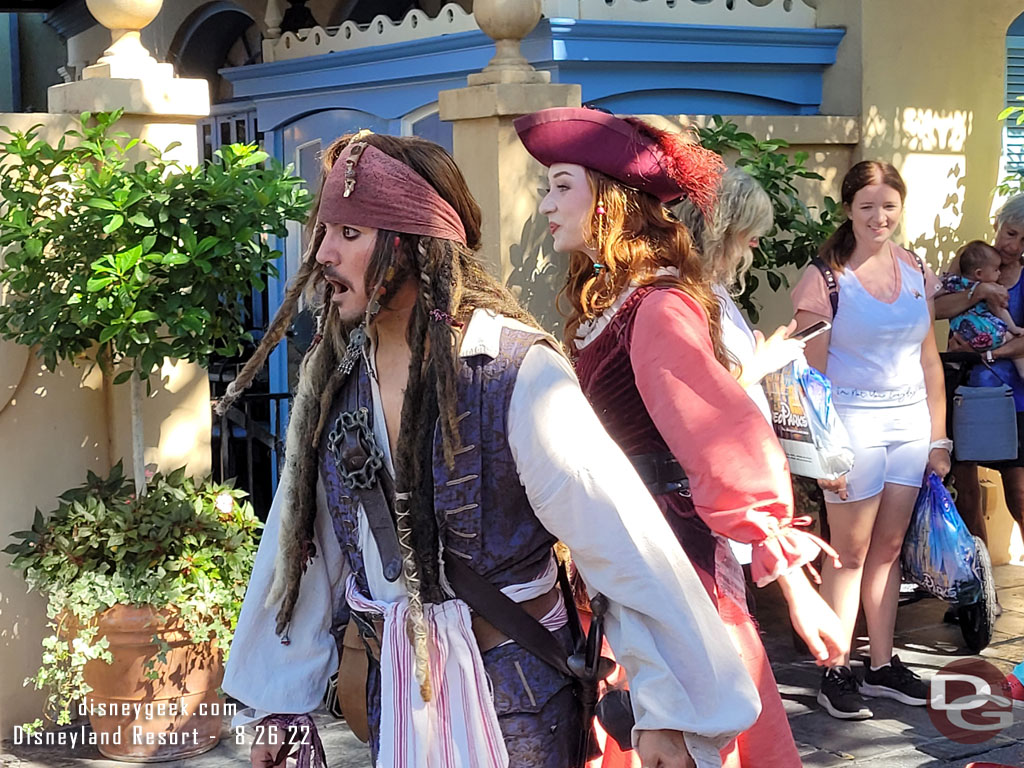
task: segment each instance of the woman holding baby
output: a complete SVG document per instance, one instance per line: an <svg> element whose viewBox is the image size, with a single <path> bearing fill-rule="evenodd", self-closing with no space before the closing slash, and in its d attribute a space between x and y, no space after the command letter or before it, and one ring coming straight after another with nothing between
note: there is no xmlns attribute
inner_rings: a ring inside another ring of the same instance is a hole
<svg viewBox="0 0 1024 768"><path fill-rule="evenodd" d="M961 255L951 264L950 273L964 276L974 284L965 291L949 292L935 298L936 319L949 319L955 324L957 320L980 307L999 317L1008 312L1010 318L1017 326L1024 325L1024 282L1022 278L1022 255L1024 251L1024 195L1018 195L1006 201L995 215L995 236L991 248L999 259L998 278L994 281L979 280L975 269L961 269ZM1024 338L1008 336L1001 345L981 351L988 365L977 365L971 372L968 383L973 386L997 386L1003 382L1012 388L1017 412L1018 455L1016 459L985 464L1001 473L1007 506L1018 525L1024 524L1024 381L1015 364L1024 354ZM981 508L981 496L976 462L956 462L952 470L957 493L957 508L973 534L986 540L986 530ZM950 340L949 349L979 349L969 338L955 332ZM978 250L976 243L970 243Z"/></svg>

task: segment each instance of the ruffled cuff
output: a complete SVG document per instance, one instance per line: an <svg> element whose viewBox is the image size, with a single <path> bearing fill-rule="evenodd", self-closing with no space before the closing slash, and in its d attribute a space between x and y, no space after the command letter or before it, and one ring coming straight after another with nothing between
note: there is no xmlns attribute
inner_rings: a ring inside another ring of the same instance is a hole
<svg viewBox="0 0 1024 768"><path fill-rule="evenodd" d="M730 735L714 738L690 732L683 732L683 737L687 750L695 764L696 768L723 768L720 751L735 737ZM636 749L642 729L634 729L632 735L632 746Z"/></svg>
<svg viewBox="0 0 1024 768"><path fill-rule="evenodd" d="M683 733L687 749L697 768L721 768L722 764L720 752L721 747L717 746L716 741L705 736L692 733Z"/></svg>
<svg viewBox="0 0 1024 768"><path fill-rule="evenodd" d="M809 564L821 551L838 561L838 556L834 549L819 537L796 527L810 525L810 518L793 518L791 525L781 526L769 534L767 538L753 547L751 570L752 577L759 588L765 586L786 573Z"/></svg>

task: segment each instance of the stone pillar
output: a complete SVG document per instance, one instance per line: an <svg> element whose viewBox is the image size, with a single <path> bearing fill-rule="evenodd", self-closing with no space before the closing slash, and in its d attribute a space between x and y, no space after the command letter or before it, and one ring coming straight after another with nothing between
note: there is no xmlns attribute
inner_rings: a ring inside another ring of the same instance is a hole
<svg viewBox="0 0 1024 768"><path fill-rule="evenodd" d="M481 254L492 273L506 282L514 272L523 271L522 261L541 262L545 257L540 251L546 227L537 228L538 187L544 184L541 166L529 156L520 143L512 125L515 117L545 108L581 105L579 84L550 84L550 73L535 70L520 53L520 41L533 30L540 18L542 0L476 0L473 12L482 30L496 42L496 54L484 71L468 76L468 87L439 93L440 118L453 123L454 155L483 211L483 242ZM531 291L516 278L512 281L522 290ZM553 295L542 300L553 304ZM529 303L529 294L522 299Z"/></svg>
<svg viewBox="0 0 1024 768"><path fill-rule="evenodd" d="M122 129L161 148L177 140L181 145L174 153L174 157L186 163L196 163L199 157L196 124L199 118L210 114L209 86L205 80L176 78L171 64L157 62L143 46L139 38L140 31L156 17L162 6L162 0L137 0L129 4L115 0L86 0L90 12L111 34L112 42L98 62L84 68L81 81L53 85L48 91L48 111L52 114L75 114L124 108Z"/></svg>
<svg viewBox="0 0 1024 768"><path fill-rule="evenodd" d="M263 61L267 63L274 61L274 42L281 37L282 33L281 27L284 16L283 0L267 0L267 4L264 19L266 30L262 39Z"/></svg>

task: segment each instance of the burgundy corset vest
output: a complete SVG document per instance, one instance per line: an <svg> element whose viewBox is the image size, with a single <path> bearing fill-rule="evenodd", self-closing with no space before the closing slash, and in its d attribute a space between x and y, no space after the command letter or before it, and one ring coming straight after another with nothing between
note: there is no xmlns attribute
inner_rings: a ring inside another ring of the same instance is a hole
<svg viewBox="0 0 1024 768"><path fill-rule="evenodd" d="M637 387L630 355L631 343L636 314L644 298L654 291L667 289L661 286L643 286L633 291L599 335L578 353L575 362L576 371L584 392L608 433L628 456L667 452L669 448L650 416ZM694 566L714 580L715 541L709 527L696 514L692 500L687 493L675 492L654 497Z"/></svg>

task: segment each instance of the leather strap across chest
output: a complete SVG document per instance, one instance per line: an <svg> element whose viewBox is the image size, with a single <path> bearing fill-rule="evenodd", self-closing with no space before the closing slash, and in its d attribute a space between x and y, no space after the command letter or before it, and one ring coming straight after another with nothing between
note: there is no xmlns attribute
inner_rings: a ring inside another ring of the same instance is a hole
<svg viewBox="0 0 1024 768"><path fill-rule="evenodd" d="M356 369L351 373L348 386L344 387L343 404L334 422L327 441L327 448L336 463L342 481L355 500L362 505L370 529L378 548L385 579L390 582L397 580L402 568L400 547L391 511L393 505L394 487L393 480L383 460L383 453L377 444L373 428L373 418L369 408L359 405L358 391L359 367L366 365L361 359Z"/></svg>

